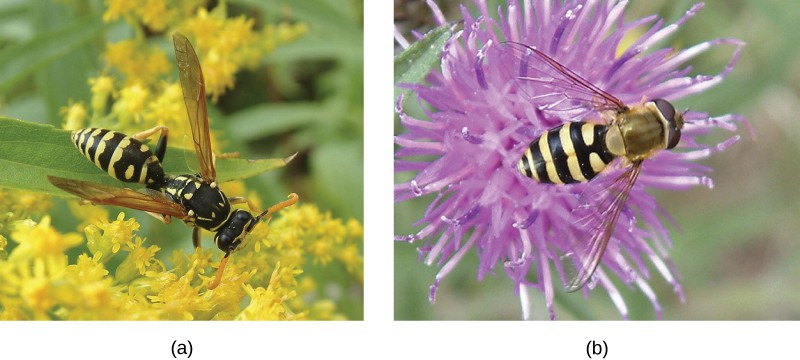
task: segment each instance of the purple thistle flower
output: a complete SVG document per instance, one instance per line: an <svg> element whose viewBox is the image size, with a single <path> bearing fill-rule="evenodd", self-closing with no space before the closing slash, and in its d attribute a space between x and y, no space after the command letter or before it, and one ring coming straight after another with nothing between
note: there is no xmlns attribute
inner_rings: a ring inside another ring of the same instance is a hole
<svg viewBox="0 0 800 360"><path fill-rule="evenodd" d="M411 242L425 241L418 251L426 264L440 266L428 298L434 303L438 286L470 249L476 249L479 257L478 279L501 267L514 282L523 307L523 317L528 318L527 289L534 288L543 293L552 320L555 316L553 302L555 288L569 284L569 275L562 264L564 255L569 255L585 192L592 192L625 170L620 158L589 183L562 185L542 184L522 175L516 166L531 141L555 126L574 121L603 121L595 108L554 101L553 94L524 79L519 58L501 50L508 40L540 49L580 76L629 105L658 98L674 101L705 90L719 83L731 71L744 44L736 39L715 39L681 50L655 48L702 8L702 3L694 6L674 24L666 25L654 15L625 23L622 15L628 2L612 0L582 1L523 0L512 0L495 15L489 13L485 0L474 0L480 14L475 18L462 6L463 28L448 41L441 56L441 70L428 75L429 85L406 84L426 106L426 119L417 119L404 112L401 98L395 107L405 131L396 137L395 171L417 173L412 180L394 185L397 203L425 195L435 196L417 224L422 228L413 235L398 236L396 240ZM711 116L698 111L685 111L681 141L674 150L660 152L643 162L641 172L621 212L601 262L590 281L582 290L585 296L598 285L605 289L624 318L628 316L627 306L611 278L615 278L647 295L660 319L661 308L649 282L651 265L671 286L682 302L685 297L666 254L671 241L662 219L671 219L646 189L684 190L698 185L713 188L709 168L694 162L726 149L740 139L737 134L718 144L704 145L694 139L719 128L733 133L744 119L736 115ZM735 49L728 65L717 75L691 75L687 61L713 48L728 45ZM636 27L649 27L622 54L615 54L623 37ZM447 23L436 3L427 1L440 25ZM576 89L562 89L562 99L575 95Z"/></svg>

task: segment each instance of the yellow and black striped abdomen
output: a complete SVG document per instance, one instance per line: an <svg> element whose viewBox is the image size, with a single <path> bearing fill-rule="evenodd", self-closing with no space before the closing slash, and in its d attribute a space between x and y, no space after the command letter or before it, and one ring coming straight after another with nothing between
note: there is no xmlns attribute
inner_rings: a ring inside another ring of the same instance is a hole
<svg viewBox="0 0 800 360"><path fill-rule="evenodd" d="M164 171L158 159L147 146L140 141L124 134L111 130L95 128L87 128L72 131L72 141L83 154L98 167L120 181L145 184L147 187L156 189L161 187L166 183Z"/></svg>
<svg viewBox="0 0 800 360"><path fill-rule="evenodd" d="M543 183L566 184L585 182L590 180L606 167L615 157L606 147L605 136L608 129L608 125L584 122L570 122L549 130L532 142L518 163L518 170L526 176Z"/></svg>

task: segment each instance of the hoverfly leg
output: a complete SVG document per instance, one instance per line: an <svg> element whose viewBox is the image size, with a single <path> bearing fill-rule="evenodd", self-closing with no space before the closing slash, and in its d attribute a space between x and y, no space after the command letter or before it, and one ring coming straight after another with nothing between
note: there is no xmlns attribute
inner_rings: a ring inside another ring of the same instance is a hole
<svg viewBox="0 0 800 360"><path fill-rule="evenodd" d="M154 153L160 162L163 162L166 150L167 145L168 133L169 131L167 127L162 125L160 125L144 131L143 131L132 136L136 140L142 141L147 138L159 131L161 132L158 142L154 151Z"/></svg>

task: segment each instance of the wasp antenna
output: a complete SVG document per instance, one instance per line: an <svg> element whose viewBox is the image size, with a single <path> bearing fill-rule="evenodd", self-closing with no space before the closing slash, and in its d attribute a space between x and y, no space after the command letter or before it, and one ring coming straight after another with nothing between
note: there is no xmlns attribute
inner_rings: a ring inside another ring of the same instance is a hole
<svg viewBox="0 0 800 360"><path fill-rule="evenodd" d="M225 254L218 267L216 275L214 279L208 286L208 290L213 290L220 284L222 276L230 254L231 254L230 251Z"/></svg>
<svg viewBox="0 0 800 360"><path fill-rule="evenodd" d="M284 208L296 204L299 199L298 195L294 193L288 195L289 199L279 203L272 206L255 218L260 221L263 217L269 217L273 213L278 211Z"/></svg>

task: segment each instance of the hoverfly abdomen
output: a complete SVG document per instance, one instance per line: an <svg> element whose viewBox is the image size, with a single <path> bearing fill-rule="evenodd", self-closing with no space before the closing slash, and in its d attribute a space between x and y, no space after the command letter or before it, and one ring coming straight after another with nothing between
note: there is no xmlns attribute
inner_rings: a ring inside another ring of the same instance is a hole
<svg viewBox="0 0 800 360"><path fill-rule="evenodd" d="M158 157L151 151L149 147L137 139L115 131L97 128L87 128L72 131L72 140L76 147L93 163L111 176L121 181L126 182L145 184L148 188L159 189L166 183L166 176Z"/></svg>
<svg viewBox="0 0 800 360"><path fill-rule="evenodd" d="M569 122L545 132L538 138L531 142L518 164L518 170L524 175L542 183L561 184L571 184L589 181L605 168L615 157L608 149L606 145L606 135L609 126L587 122Z"/></svg>

